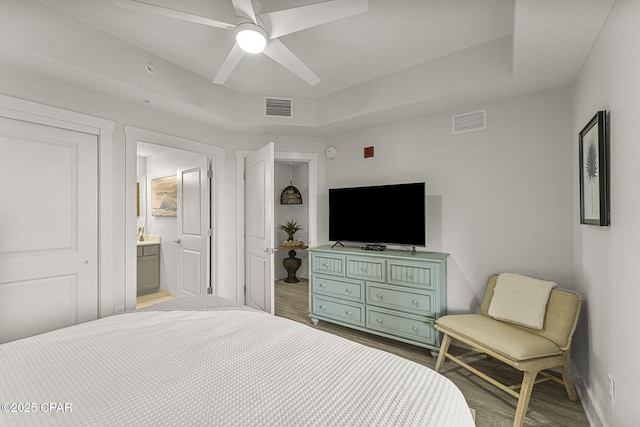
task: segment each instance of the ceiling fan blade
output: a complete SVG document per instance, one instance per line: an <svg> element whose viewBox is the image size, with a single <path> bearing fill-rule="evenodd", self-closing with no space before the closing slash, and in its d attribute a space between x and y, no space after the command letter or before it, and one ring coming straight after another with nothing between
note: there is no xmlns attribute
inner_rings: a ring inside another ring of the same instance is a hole
<svg viewBox="0 0 640 427"><path fill-rule="evenodd" d="M139 0L114 0L115 5L117 6L168 17L224 29L232 29L236 27L235 23L228 23L170 8Z"/></svg>
<svg viewBox="0 0 640 427"><path fill-rule="evenodd" d="M245 53L236 43L223 63L218 72L213 80L213 83L218 84L223 84L238 64L245 54Z"/></svg>
<svg viewBox="0 0 640 427"><path fill-rule="evenodd" d="M320 79L292 52L279 40L271 40L267 45L263 52L265 54L313 86L319 83Z"/></svg>
<svg viewBox="0 0 640 427"><path fill-rule="evenodd" d="M251 0L232 0L232 2L237 14L240 16L245 16L251 19L253 23L257 23L256 15L252 4Z"/></svg>
<svg viewBox="0 0 640 427"><path fill-rule="evenodd" d="M261 14L260 17L269 21L271 30L270 35L272 39L323 24L366 12L368 11L368 0L333 0L324 2Z"/></svg>

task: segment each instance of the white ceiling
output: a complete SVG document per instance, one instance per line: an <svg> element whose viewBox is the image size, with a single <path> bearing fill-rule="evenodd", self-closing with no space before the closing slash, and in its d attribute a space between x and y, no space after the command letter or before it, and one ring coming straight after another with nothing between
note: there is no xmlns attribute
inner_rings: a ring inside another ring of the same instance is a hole
<svg viewBox="0 0 640 427"><path fill-rule="evenodd" d="M108 0L2 0L5 11L0 16L0 63L131 101L185 116L225 129L310 134L326 134L429 112L476 105L495 98L572 84L615 0L369 0L369 12L281 37L281 41L321 78L319 85L311 86L263 54L245 56L223 86L210 83L234 43L234 32L123 8ZM234 22L234 10L230 0L148 0L163 5ZM261 111L264 95L294 99L294 119L267 119ZM319 0L263 0L261 4L253 3L265 12L314 3ZM146 63L154 64L156 72L150 75L143 69Z"/></svg>

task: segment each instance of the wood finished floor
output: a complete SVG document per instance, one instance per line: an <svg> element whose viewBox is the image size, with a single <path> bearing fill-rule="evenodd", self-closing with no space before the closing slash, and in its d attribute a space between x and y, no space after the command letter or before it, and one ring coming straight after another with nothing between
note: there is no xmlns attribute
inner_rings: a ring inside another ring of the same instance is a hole
<svg viewBox="0 0 640 427"><path fill-rule="evenodd" d="M476 426L481 427L512 427L516 404L515 399L460 367L450 362L446 362L442 373L459 387L471 408L476 411ZM534 387L524 426L558 426L575 427L590 426L580 403L570 401L562 385L550 381L538 384ZM347 338L365 345L387 351L431 368L435 367L435 361L427 349L391 340L326 322L320 321L315 328ZM302 278L300 283L292 284L277 280L275 288L275 314L313 327L308 316L308 282ZM475 367L509 384L521 382L520 372L494 360L482 359L474 363Z"/></svg>
<svg viewBox="0 0 640 427"><path fill-rule="evenodd" d="M171 300L176 298L176 294L169 291L160 288L157 292L137 297L136 302L136 309L140 309L144 308L163 302Z"/></svg>

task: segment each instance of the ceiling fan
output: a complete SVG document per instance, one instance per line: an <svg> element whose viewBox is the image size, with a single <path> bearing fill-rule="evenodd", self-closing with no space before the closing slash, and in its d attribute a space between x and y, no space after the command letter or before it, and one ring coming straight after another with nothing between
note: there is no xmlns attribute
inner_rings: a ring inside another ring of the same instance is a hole
<svg viewBox="0 0 640 427"><path fill-rule="evenodd" d="M336 0L324 1L308 5L265 13L256 13L251 0L231 0L237 16L236 23L225 22L151 3L152 0L113 0L119 6L219 28L235 31L236 42L214 78L212 83L223 84L246 53L258 53L262 52L313 86L320 82L319 77L277 38L282 36L368 11L368 0Z"/></svg>

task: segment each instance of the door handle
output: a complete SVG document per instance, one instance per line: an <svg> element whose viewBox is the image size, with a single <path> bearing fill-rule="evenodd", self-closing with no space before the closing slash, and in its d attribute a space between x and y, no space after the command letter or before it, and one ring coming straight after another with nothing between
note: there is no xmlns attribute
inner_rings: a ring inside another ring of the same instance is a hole
<svg viewBox="0 0 640 427"><path fill-rule="evenodd" d="M178 239L174 241L174 243L179 244L181 244L181 239Z"/></svg>
<svg viewBox="0 0 640 427"><path fill-rule="evenodd" d="M263 248L262 251L266 253L270 253L272 254L278 251L278 249L276 248Z"/></svg>

